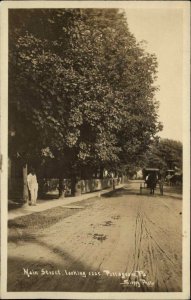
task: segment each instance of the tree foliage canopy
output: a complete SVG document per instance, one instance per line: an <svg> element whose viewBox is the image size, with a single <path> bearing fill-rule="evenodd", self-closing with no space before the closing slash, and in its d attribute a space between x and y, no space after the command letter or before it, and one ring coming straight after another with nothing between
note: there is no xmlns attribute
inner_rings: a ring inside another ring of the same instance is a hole
<svg viewBox="0 0 191 300"><path fill-rule="evenodd" d="M175 168L182 170L182 144L181 142L169 139L161 139L160 141L156 141L150 148L147 152L146 155L145 160L146 166L152 167L156 167L160 169L177 169Z"/></svg>
<svg viewBox="0 0 191 300"><path fill-rule="evenodd" d="M30 160L33 154L39 153L53 156L59 161L62 168L74 170L84 166L92 167L97 166L116 166L137 160L139 156L148 148L150 141L161 128L157 115L158 103L153 99L156 89L154 82L156 78L157 64L155 55L146 52L129 31L125 14L115 9L48 9L22 10L18 9L9 11L9 100L10 132L13 128L16 133L14 139L10 139L10 148L20 153L26 160ZM47 152L41 151L48 148Z"/></svg>

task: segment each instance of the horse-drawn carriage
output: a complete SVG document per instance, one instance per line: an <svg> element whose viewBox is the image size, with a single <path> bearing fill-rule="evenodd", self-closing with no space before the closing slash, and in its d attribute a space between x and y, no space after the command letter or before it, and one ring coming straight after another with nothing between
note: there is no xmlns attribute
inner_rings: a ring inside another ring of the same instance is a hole
<svg viewBox="0 0 191 300"><path fill-rule="evenodd" d="M148 189L150 190L150 194L154 194L155 190L158 189L159 189L160 194L163 195L163 189L164 185L169 186L182 186L182 180L183 180L181 171L178 172L177 170L166 170L165 172L161 173L160 169L156 168L146 168L142 170L144 182L140 184L140 191L141 195L143 193L143 189Z"/></svg>
<svg viewBox="0 0 191 300"><path fill-rule="evenodd" d="M167 186L181 186L182 184L182 173L179 169L178 171L172 170L167 170L166 173L165 180L165 184L166 182Z"/></svg>
<svg viewBox="0 0 191 300"><path fill-rule="evenodd" d="M142 190L145 189L150 189L150 194L154 194L156 188L159 188L160 194L163 195L163 183L164 185L163 179L161 175L160 170L156 168L146 168L144 169L143 170L143 175L144 183L141 183L140 186L140 192L142 195Z"/></svg>

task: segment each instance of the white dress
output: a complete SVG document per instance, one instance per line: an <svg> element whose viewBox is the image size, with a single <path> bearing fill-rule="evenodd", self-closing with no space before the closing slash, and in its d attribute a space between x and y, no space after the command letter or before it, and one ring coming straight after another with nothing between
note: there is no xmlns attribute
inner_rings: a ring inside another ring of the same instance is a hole
<svg viewBox="0 0 191 300"><path fill-rule="evenodd" d="M29 173L27 177L27 182L30 193L31 200L31 204L34 204L35 206L36 203L38 191L38 185L37 178L35 174L34 175L30 173Z"/></svg>

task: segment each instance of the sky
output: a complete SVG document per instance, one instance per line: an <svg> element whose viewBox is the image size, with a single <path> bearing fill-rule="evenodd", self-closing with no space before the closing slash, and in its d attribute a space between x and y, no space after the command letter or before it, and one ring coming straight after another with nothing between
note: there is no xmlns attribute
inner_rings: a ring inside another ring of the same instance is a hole
<svg viewBox="0 0 191 300"><path fill-rule="evenodd" d="M182 141L182 120L183 110L182 106L183 102L183 66L182 62L183 58L183 20L182 11L178 9L152 9L154 8L148 9L130 9L126 9L127 20L130 32L136 37L137 41L145 40L147 41L146 50L151 53L155 53L158 61L158 78L155 85L159 85L160 89L156 94L156 99L160 102L159 115L159 119L163 125L163 131L158 134L163 138L167 138Z"/></svg>

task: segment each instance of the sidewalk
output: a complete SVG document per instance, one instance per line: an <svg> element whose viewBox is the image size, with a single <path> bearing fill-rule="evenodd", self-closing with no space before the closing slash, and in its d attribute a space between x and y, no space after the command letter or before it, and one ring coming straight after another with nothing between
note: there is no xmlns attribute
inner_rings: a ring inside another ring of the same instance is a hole
<svg viewBox="0 0 191 300"><path fill-rule="evenodd" d="M83 200L102 196L100 195L108 193L113 190L112 188L108 188L103 190L89 193L74 197L69 197L57 199L49 200L37 200L37 206L30 206L27 204L23 205L21 208L13 209L8 212L8 220L12 220L18 217L24 216L43 211L59 206L66 207L70 204L77 202L79 202ZM115 189L119 189L123 187L124 185L125 184L120 184L115 187Z"/></svg>

